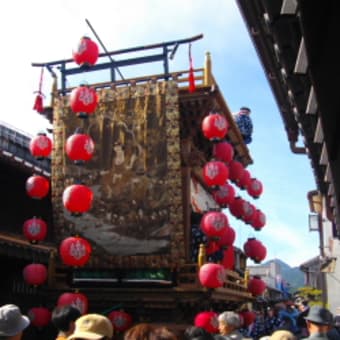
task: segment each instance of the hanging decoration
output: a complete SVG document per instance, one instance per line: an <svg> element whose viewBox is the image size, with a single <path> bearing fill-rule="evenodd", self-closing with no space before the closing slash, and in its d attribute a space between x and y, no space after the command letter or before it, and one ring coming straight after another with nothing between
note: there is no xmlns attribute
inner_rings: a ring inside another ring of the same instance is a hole
<svg viewBox="0 0 340 340"><path fill-rule="evenodd" d="M266 217L264 213L261 210L257 209L254 214L252 219L251 219L250 223L255 230L258 231L262 229L265 226L266 222Z"/></svg>
<svg viewBox="0 0 340 340"><path fill-rule="evenodd" d="M44 67L42 67L41 70L39 84L39 90L33 93L37 93L34 104L33 109L34 110L35 110L39 113L43 113L44 110L43 105L43 98L45 97L42 92L42 85L43 81Z"/></svg>
<svg viewBox="0 0 340 340"><path fill-rule="evenodd" d="M203 177L205 182L207 186L212 187L214 188L218 186L222 186L227 180L229 175L229 171L227 166L222 162L218 161L210 161L204 165L203 172Z"/></svg>
<svg viewBox="0 0 340 340"><path fill-rule="evenodd" d="M253 197L255 199L259 198L263 191L263 186L261 182L255 178L251 178L250 181L250 182L247 187L247 191L249 195Z"/></svg>
<svg viewBox="0 0 340 340"><path fill-rule="evenodd" d="M39 175L34 175L30 177L29 177L26 182L26 191L28 195L32 198L37 199L41 199L48 195L50 185L48 180L44 177Z"/></svg>
<svg viewBox="0 0 340 340"><path fill-rule="evenodd" d="M220 250L220 246L218 245L217 241L213 240L208 240L205 251L208 256L213 254Z"/></svg>
<svg viewBox="0 0 340 340"><path fill-rule="evenodd" d="M235 218L240 219L241 219L244 210L243 209L243 205L245 201L240 197L238 195L229 205L229 210L230 212Z"/></svg>
<svg viewBox="0 0 340 340"><path fill-rule="evenodd" d="M229 125L226 118L222 115L217 113L212 113L212 112L204 118L202 122L202 131L204 136L209 140L213 142L215 142L219 141L224 138L227 134L229 126Z"/></svg>
<svg viewBox="0 0 340 340"><path fill-rule="evenodd" d="M93 200L93 194L92 189L82 184L74 184L69 186L64 190L62 199L65 208L75 216L79 216L84 213L91 209Z"/></svg>
<svg viewBox="0 0 340 340"><path fill-rule="evenodd" d="M225 268L223 269L234 270L235 268L235 254L234 247L232 246L230 246L223 250L223 257L221 263L221 265Z"/></svg>
<svg viewBox="0 0 340 340"><path fill-rule="evenodd" d="M219 238L223 233L225 228L229 227L229 224L227 216L222 212L216 211L211 211L204 214L201 219L200 225L201 229L208 237L213 238Z"/></svg>
<svg viewBox="0 0 340 340"><path fill-rule="evenodd" d="M254 296L259 296L263 294L266 288L266 284L260 277L256 276L253 277L253 278L249 280L248 287L248 291Z"/></svg>
<svg viewBox="0 0 340 340"><path fill-rule="evenodd" d="M224 267L222 265L214 263L207 263L200 267L199 272L199 280L202 286L203 286L207 288L215 288L222 287L224 283L224 279L225 275Z"/></svg>
<svg viewBox="0 0 340 340"><path fill-rule="evenodd" d="M45 239L47 234L47 226L46 222L42 219L35 217L32 218L27 220L26 220L23 225L23 233L27 240L28 240L32 243L36 243Z"/></svg>
<svg viewBox="0 0 340 340"><path fill-rule="evenodd" d="M192 58L191 49L191 42L189 45L189 92L191 93L195 92L196 88L194 74L193 62Z"/></svg>
<svg viewBox="0 0 340 340"><path fill-rule="evenodd" d="M99 50L97 44L92 40L88 37L84 36L80 40L77 47L73 52L73 58L76 63L80 66L87 67L93 66L97 61L99 54Z"/></svg>
<svg viewBox="0 0 340 340"><path fill-rule="evenodd" d="M57 303L57 306L65 306L70 305L78 309L82 315L86 314L88 311L88 298L84 294L77 292L65 292L59 296Z"/></svg>
<svg viewBox="0 0 340 340"><path fill-rule="evenodd" d="M214 334L219 332L218 327L218 315L216 312L210 311L204 311L199 313L195 316L194 323L195 326L198 327L205 329L206 331L210 333L214 333Z"/></svg>
<svg viewBox="0 0 340 340"><path fill-rule="evenodd" d="M25 282L30 285L34 286L38 286L42 285L46 282L47 278L47 269L45 265L41 264L34 263L26 266L23 270L23 277Z"/></svg>
<svg viewBox="0 0 340 340"><path fill-rule="evenodd" d="M233 160L229 163L228 168L229 166L229 176L230 180L239 185L240 180L242 176L244 169L243 164L235 160Z"/></svg>
<svg viewBox="0 0 340 340"><path fill-rule="evenodd" d="M246 211L245 209L245 215L244 213L243 219L246 224L251 224L254 218L255 218L256 210L255 206L252 204L248 202Z"/></svg>
<svg viewBox="0 0 340 340"><path fill-rule="evenodd" d="M65 147L66 153L69 158L77 164L81 164L92 159L94 153L95 145L92 139L89 135L81 133L78 129L76 132L67 139Z"/></svg>
<svg viewBox="0 0 340 340"><path fill-rule="evenodd" d="M223 229L223 233L222 233L217 241L217 244L224 249L228 248L228 247L232 246L235 240L236 236L235 230L231 227L230 226L228 227Z"/></svg>
<svg viewBox="0 0 340 340"><path fill-rule="evenodd" d="M218 190L213 191L212 195L217 204L219 204L222 208L226 208L227 207L234 201L235 197L235 190L232 185L228 184L230 183L225 183L225 184L221 186L220 185Z"/></svg>
<svg viewBox="0 0 340 340"><path fill-rule="evenodd" d="M215 159L221 161L228 164L233 158L234 156L234 150L231 144L225 141L220 141L222 142L214 143L212 152L214 160Z"/></svg>
<svg viewBox="0 0 340 340"><path fill-rule="evenodd" d="M72 306L79 309L80 313L83 315L87 313L89 305L89 302L87 296L81 293L77 292L73 293L69 292L68 293L64 293L60 295L57 302L57 306Z"/></svg>
<svg viewBox="0 0 340 340"><path fill-rule="evenodd" d="M247 189L250 183L251 179L251 177L250 172L246 169L244 169L240 178L239 179L238 184L241 189Z"/></svg>
<svg viewBox="0 0 340 340"><path fill-rule="evenodd" d="M66 265L74 267L81 267L85 265L89 261L92 250L90 243L85 239L78 236L73 237L69 237L63 240L60 245L59 250L60 255L62 262Z"/></svg>
<svg viewBox="0 0 340 340"><path fill-rule="evenodd" d="M259 241L254 238L248 238L248 239L243 246L244 251L246 256L252 259L255 263L259 263L263 261L265 259L267 251L264 245Z"/></svg>
<svg viewBox="0 0 340 340"><path fill-rule="evenodd" d="M44 307L32 307L28 312L28 316L30 320L32 325L36 327L41 328L46 326L50 323L51 319L51 311L48 309Z"/></svg>
<svg viewBox="0 0 340 340"><path fill-rule="evenodd" d="M98 101L98 97L95 89L89 86L83 84L78 87L72 90L70 97L70 106L73 112L76 113L77 117L82 118L86 118L94 113L97 107Z"/></svg>
<svg viewBox="0 0 340 340"><path fill-rule="evenodd" d="M239 313L242 323L243 328L246 328L255 322L256 318L256 313L252 311L246 310L244 310Z"/></svg>
<svg viewBox="0 0 340 340"><path fill-rule="evenodd" d="M132 316L124 311L112 311L108 316L108 317L112 323L113 326L115 330L119 332L123 332L130 328L132 324Z"/></svg>
<svg viewBox="0 0 340 340"><path fill-rule="evenodd" d="M32 138L29 144L29 148L31 155L37 159L37 160L41 160L50 156L52 149L52 142L50 138L44 133L39 133L36 137Z"/></svg>

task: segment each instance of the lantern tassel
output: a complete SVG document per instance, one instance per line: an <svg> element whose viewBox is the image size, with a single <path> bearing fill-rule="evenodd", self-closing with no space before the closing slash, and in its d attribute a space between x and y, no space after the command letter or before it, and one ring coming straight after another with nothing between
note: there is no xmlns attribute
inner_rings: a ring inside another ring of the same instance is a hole
<svg viewBox="0 0 340 340"><path fill-rule="evenodd" d="M192 58L191 51L191 44L189 44L189 78L189 92L191 93L195 92L196 88L194 75L194 71Z"/></svg>
<svg viewBox="0 0 340 340"><path fill-rule="evenodd" d="M44 67L42 67L41 70L39 84L39 90L33 93L37 93L37 96L36 96L33 108L34 111L35 109L38 113L42 113L44 111L43 104L43 100L44 96L42 92L42 85L43 79Z"/></svg>
<svg viewBox="0 0 340 340"><path fill-rule="evenodd" d="M40 93L36 96L33 108L34 111L35 109L38 113L42 113L44 111L43 104L43 95Z"/></svg>

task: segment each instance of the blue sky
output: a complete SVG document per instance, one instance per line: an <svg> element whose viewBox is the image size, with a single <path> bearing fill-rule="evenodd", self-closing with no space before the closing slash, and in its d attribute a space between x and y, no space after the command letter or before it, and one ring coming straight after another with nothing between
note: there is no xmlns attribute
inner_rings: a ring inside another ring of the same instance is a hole
<svg viewBox="0 0 340 340"><path fill-rule="evenodd" d="M2 106L0 119L34 135L48 126L48 122L32 110L34 99L33 91L37 90L40 70L30 67L31 62L40 62L71 58L72 50L82 35L87 34L94 38L84 19L89 19L109 51L113 50L185 38L202 33L205 38L193 44L192 51L195 68L203 67L205 51L211 51L214 75L231 110L235 112L242 106L251 107L254 126L253 142L249 147L255 163L248 168L251 174L262 181L265 187L263 197L253 202L267 214L267 224L261 232L255 232L249 227L230 218L231 222L237 233L236 245L241 247L248 237L256 237L264 243L268 251L267 259L278 257L294 267L318 254L318 234L308 232L308 204L306 196L308 191L316 188L309 160L306 155L295 155L291 153L280 114L256 53L234 0L217 0L208 2L204 0L127 0L123 1L103 0L96 2L84 0L56 0L52 2L40 0L11 0L0 10L0 28L3 33L0 60L2 66L1 81ZM171 71L188 69L188 48L181 45L169 67ZM138 75L159 73L161 68L155 70L154 65L133 70ZM44 94L49 95L51 80L46 71L44 79ZM122 68L123 75L128 78L129 72ZM243 194L244 198L251 200L247 194Z"/></svg>

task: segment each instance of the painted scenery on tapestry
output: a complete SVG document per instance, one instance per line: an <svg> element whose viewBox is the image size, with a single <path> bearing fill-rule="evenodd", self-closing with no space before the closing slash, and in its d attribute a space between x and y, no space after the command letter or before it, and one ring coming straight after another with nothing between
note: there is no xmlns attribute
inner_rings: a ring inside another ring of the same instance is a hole
<svg viewBox="0 0 340 340"><path fill-rule="evenodd" d="M169 171L167 161L166 108L164 91L155 85L149 84L112 90L101 90L99 104L95 114L87 119L77 118L68 106L68 99L62 97L55 99L54 112L55 117L54 128L54 137L56 145L56 159L52 172L54 183L55 219L58 225L58 237L68 236L70 232L79 233L95 243L97 249L102 250L111 255L127 255L169 253L171 229L169 210L169 198L167 194L167 178ZM76 182L82 182L91 188L94 194L93 205L89 212L80 217L73 216L60 206L62 192L61 188ZM76 165L61 152L67 138L79 127L83 133L90 135L95 145L94 155L90 162L81 166Z"/></svg>

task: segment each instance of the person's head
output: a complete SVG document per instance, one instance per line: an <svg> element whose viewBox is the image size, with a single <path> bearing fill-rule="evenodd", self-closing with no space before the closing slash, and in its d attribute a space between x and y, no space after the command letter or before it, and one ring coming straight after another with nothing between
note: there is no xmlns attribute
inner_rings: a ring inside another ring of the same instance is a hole
<svg viewBox="0 0 340 340"><path fill-rule="evenodd" d="M214 339L213 335L208 332L204 329L200 327L192 326L185 330L184 335L185 339L190 340L212 340Z"/></svg>
<svg viewBox="0 0 340 340"><path fill-rule="evenodd" d="M269 338L269 340L295 340L297 339L295 335L291 332L287 330L277 330L276 332L275 330Z"/></svg>
<svg viewBox="0 0 340 340"><path fill-rule="evenodd" d="M97 314L88 314L82 316L76 320L75 325L75 329L72 335L67 338L69 340L75 339L94 340L108 340L112 338L113 334L113 326L111 322L107 317Z"/></svg>
<svg viewBox="0 0 340 340"><path fill-rule="evenodd" d="M171 331L165 327L157 327L151 332L149 340L177 340L177 336Z"/></svg>
<svg viewBox="0 0 340 340"><path fill-rule="evenodd" d="M67 334L72 334L74 330L75 325L75 321L81 316L81 314L78 308L77 308L73 306L70 305L66 306L59 306L55 308L54 309L52 313L52 322L54 325L58 330Z"/></svg>
<svg viewBox="0 0 340 340"><path fill-rule="evenodd" d="M241 107L240 110L240 114L243 115L241 114L245 115L249 115L251 112L250 108L246 107Z"/></svg>
<svg viewBox="0 0 340 340"><path fill-rule="evenodd" d="M139 323L131 328L125 332L124 336L124 340L149 340L150 335L151 335L154 330L153 326L147 323Z"/></svg>
<svg viewBox="0 0 340 340"><path fill-rule="evenodd" d="M327 309L319 306L312 306L309 311L308 315L305 318L307 325L308 330L310 334L317 333L327 333L327 332L333 325L333 316L331 312Z"/></svg>
<svg viewBox="0 0 340 340"><path fill-rule="evenodd" d="M239 314L236 313L232 311L225 311L218 316L218 324L219 332L223 335L228 334L237 329L241 326L241 320Z"/></svg>
<svg viewBox="0 0 340 340"><path fill-rule="evenodd" d="M0 307L0 339L6 339L17 340L21 339L22 335L24 329L27 328L30 323L29 318L21 314L19 307L13 304L7 304Z"/></svg>

